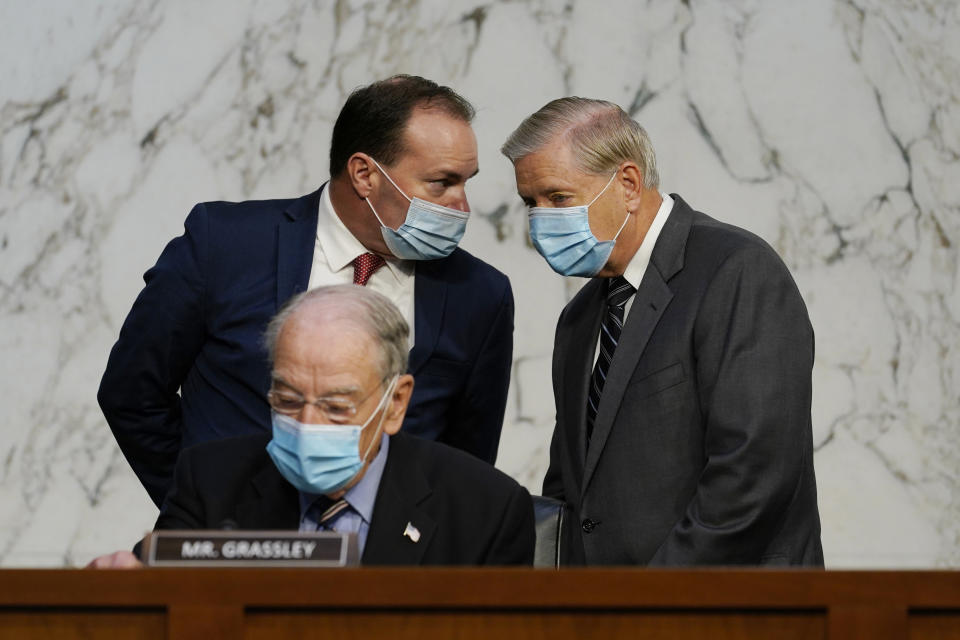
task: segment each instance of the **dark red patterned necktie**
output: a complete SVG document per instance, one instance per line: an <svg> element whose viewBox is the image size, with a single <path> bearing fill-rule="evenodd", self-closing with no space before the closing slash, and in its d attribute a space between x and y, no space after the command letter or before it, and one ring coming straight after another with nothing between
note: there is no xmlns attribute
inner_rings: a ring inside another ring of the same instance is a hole
<svg viewBox="0 0 960 640"><path fill-rule="evenodd" d="M360 255L353 261L354 269L354 274L353 283L361 286L365 286L372 275L375 271L385 264L385 260L380 256L369 252Z"/></svg>

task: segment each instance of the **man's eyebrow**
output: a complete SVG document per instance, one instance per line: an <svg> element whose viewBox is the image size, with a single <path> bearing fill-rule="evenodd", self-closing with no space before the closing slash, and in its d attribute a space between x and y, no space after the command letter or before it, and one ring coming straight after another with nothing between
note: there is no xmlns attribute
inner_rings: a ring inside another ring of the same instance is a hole
<svg viewBox="0 0 960 640"><path fill-rule="evenodd" d="M357 386L347 386L345 387L335 388L326 390L326 391L322 397L339 396L346 396L358 394L363 390Z"/></svg>
<svg viewBox="0 0 960 640"><path fill-rule="evenodd" d="M363 390L355 385L351 385L327 390L323 397L335 396L336 395L345 396L358 393ZM303 395L302 392L282 378L283 377L272 373L271 379L274 385L281 385L299 394Z"/></svg>
<svg viewBox="0 0 960 640"><path fill-rule="evenodd" d="M571 189L559 186L549 185L544 187L536 189L530 195L526 196L518 192L521 198L538 196L548 196L555 193L572 193Z"/></svg>
<svg viewBox="0 0 960 640"><path fill-rule="evenodd" d="M462 174L456 171L448 170L441 170L437 172L445 179L449 179L458 182L462 180L465 181ZM479 172L479 168L477 168L465 179L467 180L471 179L476 176Z"/></svg>
<svg viewBox="0 0 960 640"><path fill-rule="evenodd" d="M275 374L271 374L271 386L274 387L280 386L302 397L303 393L298 389L294 386L288 382L281 376Z"/></svg>

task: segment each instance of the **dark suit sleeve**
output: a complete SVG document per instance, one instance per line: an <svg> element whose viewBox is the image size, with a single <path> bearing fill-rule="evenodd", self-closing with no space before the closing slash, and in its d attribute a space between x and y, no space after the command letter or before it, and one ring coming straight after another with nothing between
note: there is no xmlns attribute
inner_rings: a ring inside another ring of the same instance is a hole
<svg viewBox="0 0 960 640"><path fill-rule="evenodd" d="M197 490L193 472L195 463L192 449L188 448L181 454L175 467L175 476L171 489L164 502L154 528L155 530L170 529L203 529L208 528L202 499Z"/></svg>
<svg viewBox="0 0 960 640"><path fill-rule="evenodd" d="M562 436L559 429L555 426L550 446L549 455L549 464L543 482L542 495L562 501L566 501L563 485L561 466L561 444L560 439Z"/></svg>
<svg viewBox="0 0 960 640"><path fill-rule="evenodd" d="M496 314L487 332L467 381L440 441L453 447L466 451L491 464L495 463L500 439L511 373L514 323L514 302L510 283L506 281Z"/></svg>
<svg viewBox="0 0 960 640"><path fill-rule="evenodd" d="M153 530L188 530L205 529L202 504L195 488L195 484L190 470L189 449L179 458L175 468L175 477L173 485L162 506L156 522ZM132 553L141 558L143 539L134 545Z"/></svg>
<svg viewBox="0 0 960 640"><path fill-rule="evenodd" d="M563 449L561 427L558 420L555 424L549 450L549 464L543 482L541 495L566 502L562 474L562 459ZM555 332L554 349L552 360L552 377L555 405L558 417L560 413L562 389L562 372L565 368L566 350L560 347L561 341L561 329L564 325L567 312L566 306L559 316Z"/></svg>
<svg viewBox="0 0 960 640"><path fill-rule="evenodd" d="M119 339L112 349L98 394L98 401L123 453L153 501L159 506L168 490L181 443L182 421L179 389L204 341L203 284L204 253L207 235L207 217L204 205L197 205L185 221L185 233L168 244L155 265L143 275L146 285L136 300L121 329Z"/></svg>
<svg viewBox="0 0 960 640"><path fill-rule="evenodd" d="M778 531L803 479L805 461L810 455L811 374L813 359L813 333L804 303L787 269L775 254L767 248L751 248L728 257L714 275L699 312L693 334L700 405L705 422L705 466L683 517L674 527L650 561L654 565L759 563L767 541Z"/></svg>
<svg viewBox="0 0 960 640"><path fill-rule="evenodd" d="M528 492L522 486L516 485L515 490L511 492L503 513L500 524L493 541L483 561L483 565L533 565L535 538L535 528L532 501Z"/></svg>

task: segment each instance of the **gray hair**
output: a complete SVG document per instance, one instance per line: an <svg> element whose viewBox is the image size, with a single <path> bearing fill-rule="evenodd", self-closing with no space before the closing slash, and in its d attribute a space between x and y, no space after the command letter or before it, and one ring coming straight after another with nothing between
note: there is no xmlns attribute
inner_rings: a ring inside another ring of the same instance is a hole
<svg viewBox="0 0 960 640"><path fill-rule="evenodd" d="M525 119L501 147L501 152L514 163L559 138L565 139L579 168L588 173L608 175L623 162L629 160L635 162L643 172L644 188L653 189L659 188L659 177L653 147L645 130L617 105L606 101L571 96L553 100Z"/></svg>
<svg viewBox="0 0 960 640"><path fill-rule="evenodd" d="M320 287L299 294L290 299L270 321L265 331L263 340L270 363L274 364L278 338L286 322L306 305L323 304L355 319L359 325L366 329L368 334L381 348L380 366L384 379L405 373L407 369L409 342L409 326L397 307L385 296L369 289L355 285L336 285Z"/></svg>

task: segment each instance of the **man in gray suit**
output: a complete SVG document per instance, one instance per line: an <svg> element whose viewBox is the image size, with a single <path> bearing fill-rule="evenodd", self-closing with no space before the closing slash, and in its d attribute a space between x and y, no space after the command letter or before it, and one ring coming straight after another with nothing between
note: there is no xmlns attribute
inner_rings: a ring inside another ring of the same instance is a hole
<svg viewBox="0 0 960 640"><path fill-rule="evenodd" d="M526 119L504 144L502 151L514 164L519 195L528 206L531 240L558 274L592 277L564 309L557 324L553 362L556 421L543 493L569 503L577 526L569 544L570 563L676 565L823 565L813 460L810 408L814 338L805 305L788 270L773 249L757 236L693 210L677 195L660 194L654 152L645 131L615 104L578 97L554 100Z"/></svg>

